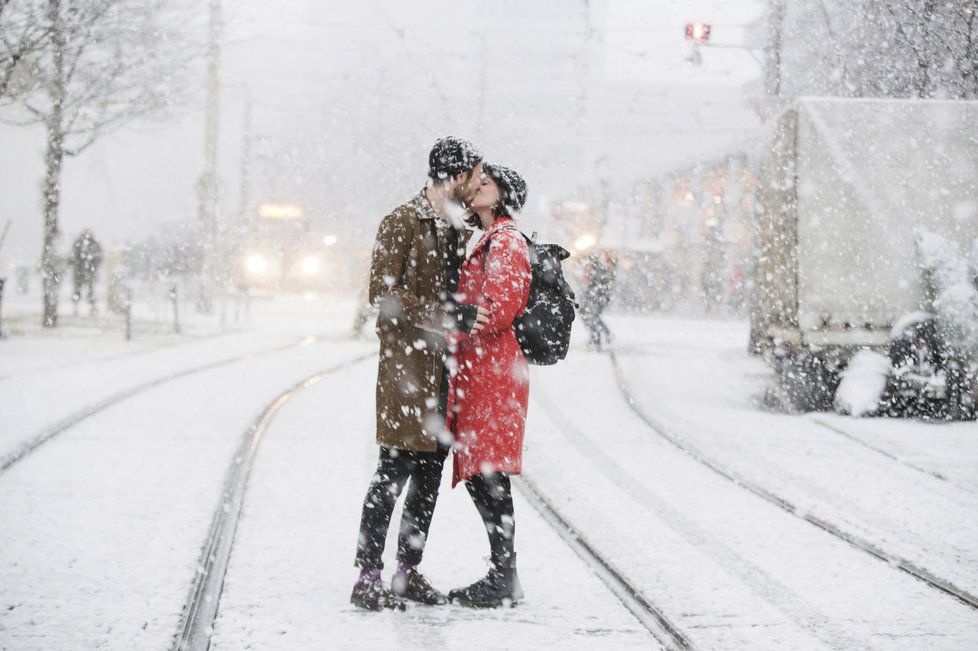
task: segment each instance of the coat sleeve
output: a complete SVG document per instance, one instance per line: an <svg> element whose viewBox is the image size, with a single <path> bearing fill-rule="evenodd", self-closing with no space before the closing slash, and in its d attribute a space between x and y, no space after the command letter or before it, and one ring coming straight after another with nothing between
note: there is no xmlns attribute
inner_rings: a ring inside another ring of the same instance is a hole
<svg viewBox="0 0 978 651"><path fill-rule="evenodd" d="M488 333L497 333L511 327L514 319L525 310L529 293L531 273L527 243L522 236L506 233L494 236L488 247L483 292L489 312L489 320L483 332Z"/></svg>
<svg viewBox="0 0 978 651"><path fill-rule="evenodd" d="M411 264L410 251L413 241L410 222L403 214L396 211L384 217L379 227L372 253L369 280L369 302L384 315L393 319L402 319L416 326L434 330L443 330L446 319L444 306L441 301L425 300L401 286L408 264Z"/></svg>

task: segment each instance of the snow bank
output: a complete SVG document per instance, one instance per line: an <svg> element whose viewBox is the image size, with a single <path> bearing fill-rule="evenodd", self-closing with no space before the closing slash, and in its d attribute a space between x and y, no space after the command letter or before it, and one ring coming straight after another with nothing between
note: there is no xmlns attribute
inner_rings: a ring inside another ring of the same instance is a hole
<svg viewBox="0 0 978 651"><path fill-rule="evenodd" d="M872 413L878 408L880 399L884 391L890 369L889 359L883 354L868 350L862 350L853 357L843 374L835 396L835 407L837 411L857 417Z"/></svg>
<svg viewBox="0 0 978 651"><path fill-rule="evenodd" d="M929 273L933 292L933 307L944 342L958 354L968 359L978 359L978 290L974 285L972 272L962 252L958 246L944 237L931 232L923 232L918 235L918 251L920 262L924 270ZM975 247L972 246L971 257L975 258Z"/></svg>
<svg viewBox="0 0 978 651"><path fill-rule="evenodd" d="M915 311L905 315L898 320L893 326L890 333L890 339L892 340L897 338L910 328L916 325L924 322L932 318L931 313L924 311Z"/></svg>

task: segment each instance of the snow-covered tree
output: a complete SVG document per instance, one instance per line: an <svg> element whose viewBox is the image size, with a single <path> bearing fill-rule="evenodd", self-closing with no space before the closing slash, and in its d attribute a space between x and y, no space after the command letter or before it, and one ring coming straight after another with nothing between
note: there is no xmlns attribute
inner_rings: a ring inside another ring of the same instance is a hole
<svg viewBox="0 0 978 651"><path fill-rule="evenodd" d="M105 134L134 119L150 115L177 104L185 79L185 63L199 51L186 37L186 23L180 24L178 0L0 0L0 101L8 100L3 120L16 124L42 124L46 132L45 173L42 190L42 204L44 236L41 260L43 284L43 325L57 325L57 284L56 243L58 235L62 169L66 158L77 156Z"/></svg>
<svg viewBox="0 0 978 651"><path fill-rule="evenodd" d="M966 256L955 243L934 233L925 232L918 236L918 251L928 284L932 310L936 317L945 343L955 356L968 360L978 360L978 289L974 286L972 274Z"/></svg>
<svg viewBox="0 0 978 651"><path fill-rule="evenodd" d="M904 97L978 99L978 6L971 0L819 0L814 2L787 3L781 56L784 93L791 96L818 95L857 97Z"/></svg>

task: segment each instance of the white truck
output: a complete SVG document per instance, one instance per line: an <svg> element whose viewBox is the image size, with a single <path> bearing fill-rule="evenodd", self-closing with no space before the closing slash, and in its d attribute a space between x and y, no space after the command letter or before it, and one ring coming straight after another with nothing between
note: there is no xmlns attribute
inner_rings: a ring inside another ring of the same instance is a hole
<svg viewBox="0 0 978 651"><path fill-rule="evenodd" d="M830 406L842 370L856 351L863 349L889 350L892 330L906 315L929 309L930 298L918 251L919 237L930 232L968 252L978 238L978 102L875 99L810 98L783 105L769 121L769 139L760 158L753 252L753 288L751 304L751 351L763 354L780 370L782 397L800 409L818 409Z"/></svg>

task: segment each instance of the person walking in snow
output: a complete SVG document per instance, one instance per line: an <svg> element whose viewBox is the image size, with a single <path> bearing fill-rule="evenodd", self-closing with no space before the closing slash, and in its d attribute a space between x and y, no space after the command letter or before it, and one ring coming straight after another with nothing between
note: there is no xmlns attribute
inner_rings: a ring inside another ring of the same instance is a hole
<svg viewBox="0 0 978 651"><path fill-rule="evenodd" d="M72 299L74 306L74 314L78 315L78 305L82 297L83 290L87 290L87 298L92 316L96 314L96 304L94 294L94 283L103 258L101 247L94 237L92 231L86 228L73 243L71 258L71 264L73 272L73 288Z"/></svg>
<svg viewBox="0 0 978 651"><path fill-rule="evenodd" d="M523 440L529 393L528 365L511 324L526 309L530 289L531 271L527 241L515 227L511 215L521 209L526 199L526 184L517 172L502 166L485 164L480 185L470 206L484 233L462 265L458 300L487 309L488 319L475 325L470 331L453 333L450 337L456 353L449 387L447 427L455 437L453 487L463 481L483 521L489 538L491 566L487 576L467 587L449 592L449 600L471 607L496 607L517 602L524 597L517 574L514 542L515 524L510 477L521 472Z"/></svg>
<svg viewBox="0 0 978 651"><path fill-rule="evenodd" d="M452 442L445 428L448 381L446 369L447 333L458 329L468 330L487 319L487 310L453 301L458 284L458 268L470 235L461 218L478 187L483 157L472 144L451 136L436 142L429 155L429 181L417 195L382 218L370 261L368 301L379 310L376 325L380 348L376 395L378 464L364 499L355 563L361 569L350 599L355 606L368 610L405 609L405 599L437 606L448 601L418 570L436 503L443 465ZM382 557L394 504L407 484L407 489L398 540L397 567L389 591L381 581Z"/></svg>
<svg viewBox="0 0 978 651"><path fill-rule="evenodd" d="M602 318L602 313L610 302L614 285L617 265L614 254L611 250L606 250L588 257L585 263L584 274L584 295L581 309L582 317L589 333L588 347L593 350L601 350L604 344L610 344L612 338L609 328Z"/></svg>

